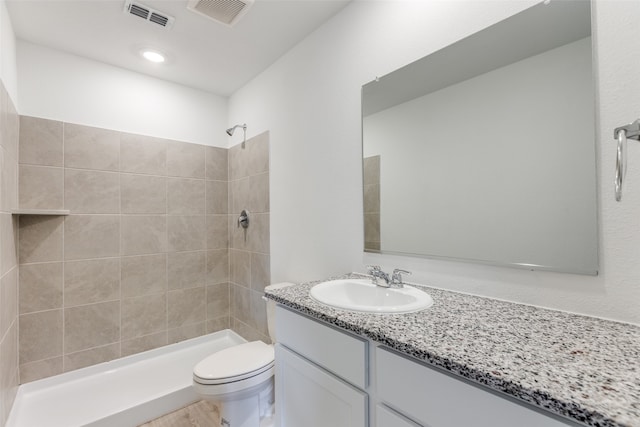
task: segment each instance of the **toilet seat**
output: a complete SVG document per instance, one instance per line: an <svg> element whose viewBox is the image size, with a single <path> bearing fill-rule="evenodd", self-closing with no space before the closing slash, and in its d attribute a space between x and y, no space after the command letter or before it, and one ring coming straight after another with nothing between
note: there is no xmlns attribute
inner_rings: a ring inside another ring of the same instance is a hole
<svg viewBox="0 0 640 427"><path fill-rule="evenodd" d="M220 385L232 383L245 380L258 376L263 377L272 375L274 363L274 351L272 345L268 345L261 341L254 341L225 349L215 353L204 359L196 365L193 371L193 377L195 382L203 385Z"/></svg>

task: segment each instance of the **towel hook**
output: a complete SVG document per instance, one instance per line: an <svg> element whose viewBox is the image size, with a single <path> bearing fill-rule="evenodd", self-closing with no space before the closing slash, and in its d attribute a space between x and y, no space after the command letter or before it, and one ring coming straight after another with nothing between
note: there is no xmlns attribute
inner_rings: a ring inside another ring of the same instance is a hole
<svg viewBox="0 0 640 427"><path fill-rule="evenodd" d="M640 141L640 118L634 122L625 126L619 127L614 130L614 137L617 141L616 161L615 180L615 200L620 202L622 198L622 194L623 182L626 175L627 165L627 140L632 139Z"/></svg>

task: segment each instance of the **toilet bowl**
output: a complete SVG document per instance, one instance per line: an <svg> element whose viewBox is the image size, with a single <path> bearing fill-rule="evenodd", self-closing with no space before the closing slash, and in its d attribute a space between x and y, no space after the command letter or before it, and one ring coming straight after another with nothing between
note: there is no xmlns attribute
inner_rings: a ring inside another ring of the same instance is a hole
<svg viewBox="0 0 640 427"><path fill-rule="evenodd" d="M212 354L201 361L193 369L193 388L204 399L216 402L219 406L222 427L274 427L274 346L261 341L253 341L228 348ZM267 301L267 313L269 334L274 343L275 337L273 325L273 316L275 304L271 301Z"/></svg>
<svg viewBox="0 0 640 427"><path fill-rule="evenodd" d="M260 341L253 341L228 348L213 354L204 359L195 366L193 373L193 385L195 390L202 398L219 403L222 427L272 427L274 396L273 383L274 361L274 350L272 345L268 345Z"/></svg>

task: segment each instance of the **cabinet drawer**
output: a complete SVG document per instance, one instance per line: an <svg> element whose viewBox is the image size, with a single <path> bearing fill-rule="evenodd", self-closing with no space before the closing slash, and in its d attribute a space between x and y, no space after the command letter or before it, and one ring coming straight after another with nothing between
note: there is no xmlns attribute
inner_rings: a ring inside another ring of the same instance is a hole
<svg viewBox="0 0 640 427"><path fill-rule="evenodd" d="M376 405L376 427L420 427L419 425L412 422L408 420L394 412L382 405Z"/></svg>
<svg viewBox="0 0 640 427"><path fill-rule="evenodd" d="M277 341L361 389L365 389L367 385L367 341L340 331L277 305L276 310L276 319Z"/></svg>
<svg viewBox="0 0 640 427"><path fill-rule="evenodd" d="M376 349L378 398L397 411L406 415L422 424L432 427L458 427L463 426L486 427L549 427L574 426L578 424L561 421L550 415L546 415L533 409L492 393L480 386L472 385L432 368L379 347Z"/></svg>
<svg viewBox="0 0 640 427"><path fill-rule="evenodd" d="M347 384L295 353L280 344L276 344L276 425L283 427L367 427L367 420L368 398L365 393Z"/></svg>

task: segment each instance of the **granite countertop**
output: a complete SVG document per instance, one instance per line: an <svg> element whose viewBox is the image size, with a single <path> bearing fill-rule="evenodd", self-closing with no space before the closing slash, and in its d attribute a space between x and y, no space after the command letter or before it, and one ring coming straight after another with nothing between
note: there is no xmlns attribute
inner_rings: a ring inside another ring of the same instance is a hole
<svg viewBox="0 0 640 427"><path fill-rule="evenodd" d="M368 338L415 358L552 412L589 426L640 427L640 326L443 290L426 286L412 285L428 292L434 300L433 306L420 312L405 314L377 314L352 312L327 306L310 299L309 289L321 280L266 291L266 297L319 320ZM336 278L361 278L366 276L353 273Z"/></svg>

